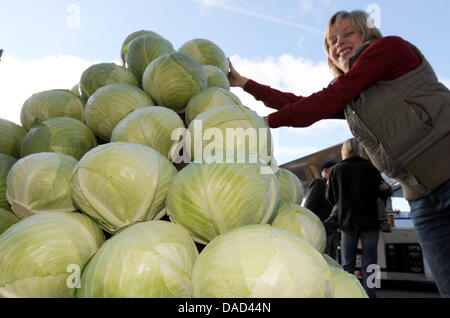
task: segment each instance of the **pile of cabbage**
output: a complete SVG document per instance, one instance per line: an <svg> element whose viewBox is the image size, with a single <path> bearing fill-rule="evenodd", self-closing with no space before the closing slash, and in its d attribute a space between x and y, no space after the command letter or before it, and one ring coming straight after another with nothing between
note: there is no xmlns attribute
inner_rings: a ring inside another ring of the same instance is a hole
<svg viewBox="0 0 450 318"><path fill-rule="evenodd" d="M278 167L274 159L271 133L263 118L243 105L238 97L230 91L228 79L229 62L223 50L209 39L192 39L175 50L171 42L153 31L138 31L125 38L121 50L122 65L103 63L92 65L82 73L79 83L71 89L56 89L34 93L24 102L21 112L21 125L0 118L0 297L177 297L238 298L257 297L271 298L288 297L367 297L359 281L324 254L326 239L325 229L315 214L301 206L304 195L303 183L292 172Z"/></svg>

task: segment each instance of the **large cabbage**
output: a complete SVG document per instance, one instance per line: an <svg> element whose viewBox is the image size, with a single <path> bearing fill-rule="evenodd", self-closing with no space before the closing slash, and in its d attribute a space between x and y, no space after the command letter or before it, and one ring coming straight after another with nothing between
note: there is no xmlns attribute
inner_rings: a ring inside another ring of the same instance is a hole
<svg viewBox="0 0 450 318"><path fill-rule="evenodd" d="M305 191L303 186L299 178L295 174L288 170L282 168L278 168L275 174L277 176L280 188L280 203L283 202L292 203L296 204L301 205L304 198ZM269 223L273 224L272 223L275 218L277 214L274 213Z"/></svg>
<svg viewBox="0 0 450 318"><path fill-rule="evenodd" d="M69 184L71 173L77 162L72 156L56 153L47 153L43 152L24 157L16 162L9 171L7 179L7 190L6 195L12 209L17 216L24 218L34 214L45 212L55 212L74 211L76 210L71 197L70 188Z"/></svg>
<svg viewBox="0 0 450 318"><path fill-rule="evenodd" d="M229 63L227 58L225 54L221 48L217 45L211 41L206 39L194 39L187 42L180 47L178 51L187 54L191 56L198 61L201 65L213 65L221 69L224 74L228 74L229 70Z"/></svg>
<svg viewBox="0 0 450 318"><path fill-rule="evenodd" d="M142 83L144 90L155 100L158 105L167 107L172 109L179 113L182 113L190 99L199 92L207 87L207 79L206 74L202 66L194 59L188 55L176 52L161 56L149 64L146 69L143 76Z"/></svg>
<svg viewBox="0 0 450 318"><path fill-rule="evenodd" d="M76 95L80 97L84 104L87 102L88 97L81 93L80 83L76 83L71 89L72 92L76 94Z"/></svg>
<svg viewBox="0 0 450 318"><path fill-rule="evenodd" d="M81 287L77 292L77 297L128 298L184 298L191 297L191 274L198 252L194 243L187 233L173 223L162 221L150 221L133 225L117 234L104 244L89 262L82 276Z"/></svg>
<svg viewBox="0 0 450 318"><path fill-rule="evenodd" d="M88 151L98 145L94 135L86 125L80 121L69 117L56 117L42 122L35 122L32 127L23 140L21 151L22 157L35 153L44 152L55 152L73 156L77 161Z"/></svg>
<svg viewBox="0 0 450 318"><path fill-rule="evenodd" d="M272 158L272 143L271 132L264 119L255 112L240 105L228 105L224 106L216 106L199 114L189 125L187 134L185 138L186 143L185 147L189 157L193 160L197 161L210 154L223 150L240 150L257 155L268 163Z"/></svg>
<svg viewBox="0 0 450 318"><path fill-rule="evenodd" d="M170 151L177 144L178 140L172 140L172 132L176 129L183 129L184 125L183 121L175 111L164 107L156 106L150 106L136 109L121 120L116 126L112 132L111 138L111 142L133 142L148 146L158 151L165 157L170 158Z"/></svg>
<svg viewBox="0 0 450 318"><path fill-rule="evenodd" d="M43 121L56 117L71 117L83 121L84 119L84 103L80 97L70 90L57 89L36 93L26 100L21 109L21 122L23 127L27 130L29 130L36 119Z"/></svg>
<svg viewBox="0 0 450 318"><path fill-rule="evenodd" d="M300 205L304 198L305 194L305 190L303 185L300 180L295 174L288 170L283 168L279 168L276 173L280 186L280 201L294 203Z"/></svg>
<svg viewBox="0 0 450 318"><path fill-rule="evenodd" d="M132 71L122 66L118 65L114 63L99 63L91 66L82 73L80 81L80 90L82 95L88 98L96 92L100 88L106 86L110 84L118 83L131 85L133 86L137 86L139 82L136 78Z"/></svg>
<svg viewBox="0 0 450 318"><path fill-rule="evenodd" d="M51 298L72 297L73 289L79 281L81 269L87 261L97 250L104 241L104 234L95 222L86 216L75 212L64 212L62 213L44 213L26 218L8 228L0 237L0 297L15 297L36 298L53 297Z"/></svg>
<svg viewBox="0 0 450 318"><path fill-rule="evenodd" d="M177 171L170 161L155 150L143 145L132 143L117 142L101 145L91 150L79 161L73 172L71 182L72 196L77 207L98 221L107 232L114 233L134 223L160 218L164 215L164 204L170 182Z"/></svg>
<svg viewBox="0 0 450 318"><path fill-rule="evenodd" d="M235 105L240 105L242 104L240 100L236 95L229 91L222 88L215 87L211 87L204 90L200 92L190 99L187 105L186 112L186 120L188 124L194 120L196 116L203 112L216 106Z"/></svg>
<svg viewBox="0 0 450 318"><path fill-rule="evenodd" d="M155 32L147 30L138 30L140 31L136 31L128 35L123 42L121 48L121 60L123 65L126 66L126 63L125 58L128 46L129 43L134 39L140 36L145 35L151 35L161 37L160 35Z"/></svg>
<svg viewBox="0 0 450 318"><path fill-rule="evenodd" d="M6 197L7 179L8 174L13 165L16 163L17 159L11 156L4 154L0 153L0 208L7 209L9 209L9 204Z"/></svg>
<svg viewBox="0 0 450 318"><path fill-rule="evenodd" d="M341 269L334 267L330 267L331 272L334 279L335 285L334 294L334 298L368 298L368 296L362 285L355 275L353 275Z"/></svg>
<svg viewBox="0 0 450 318"><path fill-rule="evenodd" d="M128 68L133 72L139 83L142 81L142 77L147 66L155 59L162 55L175 52L175 51L171 43L167 40L159 36L149 35L143 35L133 39L128 45L125 60Z"/></svg>
<svg viewBox="0 0 450 318"><path fill-rule="evenodd" d="M74 85L70 90L78 96L81 97L81 94L80 87L79 83L78 83Z"/></svg>
<svg viewBox="0 0 450 318"><path fill-rule="evenodd" d="M208 87L219 87L228 90L230 90L230 84L229 80L223 71L217 67L213 65L204 65L203 67L205 71L207 78L208 83Z"/></svg>
<svg viewBox="0 0 450 318"><path fill-rule="evenodd" d="M0 207L0 235L4 232L11 226L16 223L19 222L20 219L16 216L10 211L7 210Z"/></svg>
<svg viewBox="0 0 450 318"><path fill-rule="evenodd" d="M134 86L123 84L111 84L97 90L89 99L87 103L85 112L86 116L86 122L88 126L94 134L106 141L110 140L111 134L112 131L119 121L129 113L138 108L148 106L153 106L154 104L153 100L142 90Z"/></svg>
<svg viewBox="0 0 450 318"><path fill-rule="evenodd" d="M22 141L25 136L27 132L23 127L18 125L11 121L0 118L0 153L12 156L16 158L20 158L20 153Z"/></svg>
<svg viewBox="0 0 450 318"><path fill-rule="evenodd" d="M200 163L191 163L178 173L170 186L166 202L167 212L172 221L188 230L197 242L206 244L216 236L238 227L250 224L267 223L278 204L279 196L279 188L277 180L274 174L265 174L261 173L264 163L250 156L244 157L243 163L237 162L239 153L231 152L222 154L224 159L228 156L236 162L227 163L223 163L206 160Z"/></svg>
<svg viewBox="0 0 450 318"><path fill-rule="evenodd" d="M203 298L313 298L334 297L334 283L332 275L326 261L310 244L288 232L266 225L251 225L242 227L217 237L206 246L199 256L195 264L192 276L193 296Z"/></svg>
<svg viewBox="0 0 450 318"><path fill-rule="evenodd" d="M327 262L335 282L334 294L334 298L369 298L366 292L357 277L343 270L343 268L337 261L326 254L323 254L323 256L326 261Z"/></svg>
<svg viewBox="0 0 450 318"><path fill-rule="evenodd" d="M276 215L276 217L271 224L275 227L288 231L307 241L309 243L321 253L324 252L326 245L326 231L319 217L309 210L294 203L280 202Z"/></svg>
<svg viewBox="0 0 450 318"><path fill-rule="evenodd" d="M343 268L335 259L324 253L322 255L327 262L330 269L333 268L343 270Z"/></svg>

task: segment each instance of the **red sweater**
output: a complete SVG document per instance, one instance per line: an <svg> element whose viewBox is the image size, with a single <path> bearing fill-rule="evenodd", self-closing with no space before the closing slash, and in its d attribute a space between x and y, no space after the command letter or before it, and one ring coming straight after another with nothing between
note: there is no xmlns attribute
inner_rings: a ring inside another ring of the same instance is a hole
<svg viewBox="0 0 450 318"><path fill-rule="evenodd" d="M269 123L271 128L277 128L282 126L307 127L322 119L329 119L333 118L344 119L344 109L346 105L363 91L378 81L388 81L399 77L418 67L422 62L419 56L406 41L399 37L389 36L373 41L370 45L359 57L347 73L339 77L327 87L308 97L297 96L293 94L279 91L268 86L262 85L250 80L244 85L244 90L252 95L267 106L279 110L269 115Z"/></svg>

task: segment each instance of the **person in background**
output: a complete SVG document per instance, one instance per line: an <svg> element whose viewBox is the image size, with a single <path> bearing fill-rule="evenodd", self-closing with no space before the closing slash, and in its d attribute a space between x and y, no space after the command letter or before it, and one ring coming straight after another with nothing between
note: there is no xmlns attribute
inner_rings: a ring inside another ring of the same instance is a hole
<svg viewBox="0 0 450 318"><path fill-rule="evenodd" d="M380 172L367 160L361 157L361 148L355 139L351 139L343 143L341 152L343 160L334 166L329 176L326 197L330 204L336 205L338 225L341 236L341 264L345 270L351 274L355 274L356 258L359 239L361 239L362 251L362 284L370 298L376 297L376 289L368 287L367 283L368 271L368 265L377 264L377 252L379 232L378 192L382 179Z"/></svg>
<svg viewBox="0 0 450 318"><path fill-rule="evenodd" d="M329 217L332 211L333 207L326 199L325 195L330 171L337 161L330 161L321 165L320 169L321 173L321 178L316 179L308 186L305 203L304 204L305 208L309 209L319 217L325 227L327 236L327 241L326 248L324 253L338 261L339 234L336 227L329 227L325 222Z"/></svg>
<svg viewBox="0 0 450 318"><path fill-rule="evenodd" d="M378 207L378 217L380 229L383 232L391 233L391 228L388 222L387 217L387 212L386 207L388 198L392 195L393 191L391 186L384 181L379 185L378 201L377 199ZM337 209L335 205L328 219L326 219L324 223L327 228L337 228L337 222L338 224L337 215Z"/></svg>
<svg viewBox="0 0 450 318"><path fill-rule="evenodd" d="M316 179L309 185L307 189L306 200L304 206L308 209L315 213L320 219L323 222L329 217L333 207L325 198L325 193L330 170L336 163L336 161L330 161L321 165L320 169L321 173L321 178Z"/></svg>
<svg viewBox="0 0 450 318"><path fill-rule="evenodd" d="M380 231L390 233L391 231L391 227L388 222L387 215L386 204L387 206L387 200L392 196L393 192L393 191L392 187L383 180L381 184L379 186L379 193L377 203L378 201L379 219Z"/></svg>
<svg viewBox="0 0 450 318"><path fill-rule="evenodd" d="M241 76L230 63L229 79L231 87L240 87L268 106L277 110L265 118L269 127L276 128L284 126L307 127L322 119L346 119L353 136L361 143L374 166L387 176L400 182L405 198L409 203L411 210L410 214L425 258L428 263L435 282L442 297L450 297L450 168L450 90L438 80L433 68L417 47L398 36L383 36L364 11L339 11L332 16L327 25L323 43L329 66L335 78L327 87L307 97L279 91Z"/></svg>

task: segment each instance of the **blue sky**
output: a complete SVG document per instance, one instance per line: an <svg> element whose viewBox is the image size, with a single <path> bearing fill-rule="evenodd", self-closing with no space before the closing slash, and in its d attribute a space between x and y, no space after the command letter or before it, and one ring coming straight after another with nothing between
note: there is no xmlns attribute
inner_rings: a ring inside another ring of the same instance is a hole
<svg viewBox="0 0 450 318"><path fill-rule="evenodd" d="M155 31L171 41L176 49L192 38L206 38L218 44L232 60L240 72L265 84L300 95L307 95L326 86L331 78L325 63L325 57L322 46L323 32L330 16L337 11L358 9L367 10L375 16L383 35L399 35L418 46L433 66L439 78L448 86L450 82L450 69L448 59L450 44L448 32L450 28L450 2L446 0L392 0L388 1L322 0L138 0L118 1L114 0L66 1L47 0L27 1L12 1L0 0L0 47L5 50L0 69L0 117L18 122L21 105L29 95L40 90L55 88L70 88L77 82L82 71L95 62L119 62L121 44L127 35L136 30L145 29ZM344 122L324 121L306 129L281 128L273 131L278 137L278 162L283 163L342 141L351 136ZM270 111L237 88L235 92L248 106L265 115Z"/></svg>
<svg viewBox="0 0 450 318"><path fill-rule="evenodd" d="M269 0L230 0L226 1L166 0L134 0L124 1L110 0L70 1L42 0L19 0L17 1L1 1L0 21L2 26L0 31L2 46L15 56L23 59L42 58L48 55L63 54L75 55L88 60L98 59L111 60L116 59L122 41L130 33L138 29L149 29L160 33L178 47L190 38L203 37L215 41L229 55L237 54L241 56L252 57L278 56L285 53L319 60L323 59L322 34L329 17L339 9L365 9L370 5L378 5L381 10L381 30L386 35L399 35L412 42L422 49L432 64L445 77L450 77L450 68L446 65L450 44L448 40L450 2L443 0L424 1L420 0L361 1L349 0L285 0L281 1ZM72 3L80 7L80 24L78 28L69 28L67 23L71 13L67 11ZM304 26L318 31L320 34L301 29L292 25ZM286 25L269 19L265 17L277 19L286 23Z"/></svg>

